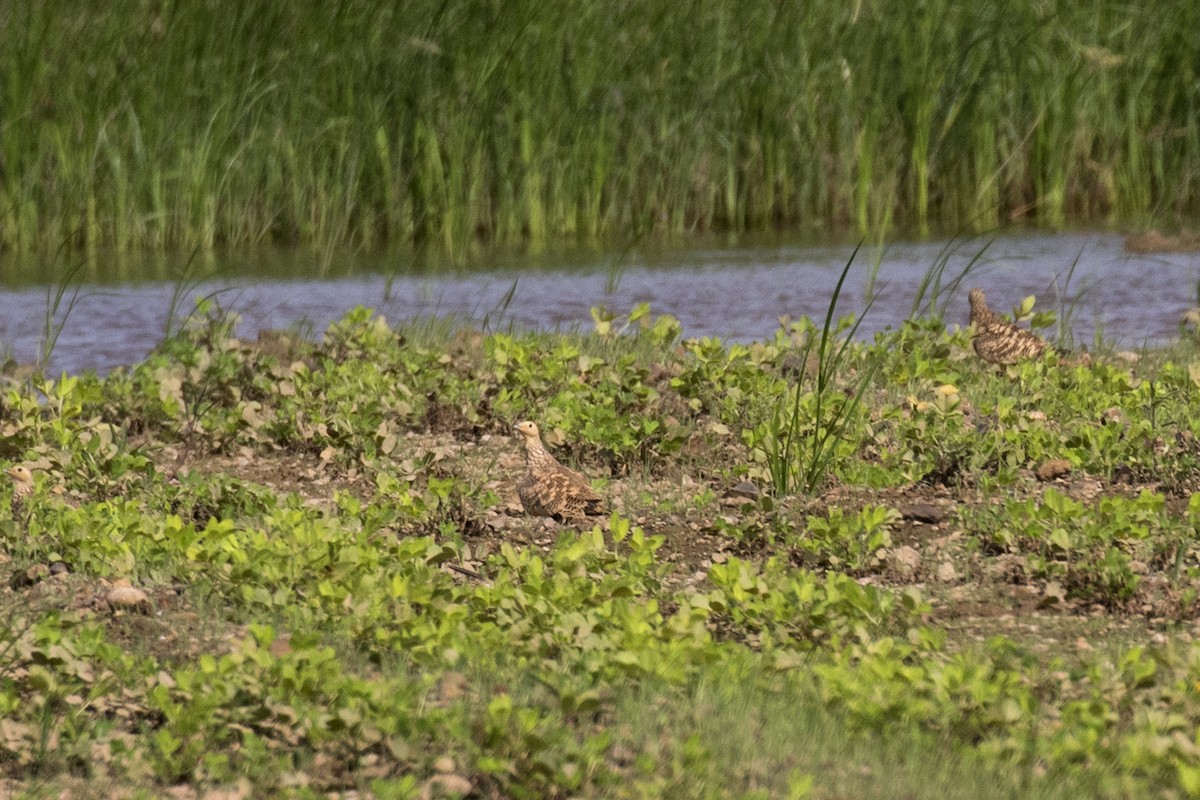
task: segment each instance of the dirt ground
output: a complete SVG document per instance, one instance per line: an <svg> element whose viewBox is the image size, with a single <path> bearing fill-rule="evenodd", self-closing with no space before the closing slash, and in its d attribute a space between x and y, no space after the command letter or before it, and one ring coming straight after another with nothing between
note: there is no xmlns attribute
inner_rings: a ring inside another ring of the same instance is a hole
<svg viewBox="0 0 1200 800"><path fill-rule="evenodd" d="M1200 633L1172 619L1177 607L1164 579L1145 574L1137 596L1125 608L1115 609L1069 600L1026 574L1020 555L983 553L963 521L962 509L1000 500L983 498L975 488L919 484L897 489L833 488L812 499L792 498L764 505L761 487L719 484L681 470L669 475L610 477L600 491L615 509L651 534L664 536L659 559L672 565L666 582L678 586L701 583L710 565L733 557L761 559L772 555L803 563L786 545L731 539L726 529L769 527L771 515L786 515L802 527L803 519L835 506L851 512L871 503L896 509L901 517L891 528L891 545L876 553L876 566L855 576L861 584L918 589L932 607L927 622L946 632L951 647L969 647L1001 634L1048 658L1131 642L1159 640L1167 630L1186 639ZM435 474L456 475L500 498L494 507L464 509L464 537L470 557L461 567L486 576L486 558L504 543L548 550L564 528L609 524L606 516L569 524L523 514L514 486L523 469L523 454L513 437L485 434L473 440L448 433L407 435L392 454L403 469L406 458L416 453ZM316 455L255 452L199 457L166 447L156 456L163 469L220 474L283 493L295 493L312 505L332 508L335 491L349 492L365 502L374 502L374 477L363 467L346 466ZM238 631L213 629L184 593L165 588L152 601L167 617L163 627L179 635L146 636L138 628L160 623L118 611L114 625L118 640L160 642L153 654L168 657L184 640L201 649L219 637L236 638ZM79 576L56 577L24 588L4 587L10 602L15 591L26 602L81 608L88 614L106 611L103 580L82 586ZM1049 485L1077 500L1091 502L1103 494L1132 495L1153 485L1109 484L1089 476L1069 473L1044 483L1031 474L1009 496L1034 495ZM582 470L598 478L602 468L585 464Z"/></svg>
<svg viewBox="0 0 1200 800"><path fill-rule="evenodd" d="M702 584L709 567L730 558L763 559L773 555L803 565L801 554L778 542L732 539L729 530L771 530L773 515L787 516L794 530L803 530L803 519L837 506L850 513L870 504L892 507L901 516L891 527L891 544L877 552L874 566L854 574L860 584L917 589L932 607L926 622L946 633L950 648L973 647L1001 634L1043 659L1162 639L1167 631L1186 640L1200 632L1179 622L1166 579L1144 575L1137 596L1126 608L1114 609L1067 599L1026 574L1021 555L984 553L964 523L962 509L991 501L972 488L920 484L897 489L832 488L817 497L764 502L762 487L698 479L686 468L667 475L609 477L600 492L616 510L651 534L664 537L658 557L671 566L665 581L675 587ZM205 611L203 599L183 587L163 586L148 589L153 615L108 600L117 584L40 565L11 562L0 563L0 608L54 609L104 620L113 640L166 663L180 663L240 639L244 631ZM522 451L513 437L486 434L473 439L447 433L406 435L392 454L401 470L417 459L433 474L454 475L500 498L494 506L465 508L462 512L466 559L458 578L475 573L486 579L486 558L506 543L549 550L564 528L609 524L606 516L568 524L524 515L514 487L524 468ZM152 454L163 473L182 475L191 470L233 478L283 494L295 493L311 505L334 509L334 492L349 492L366 503L376 502L374 477L366 467L348 466L315 454L269 453L249 450L227 455L199 455L167 446ZM1067 474L1048 482L1076 500L1091 501L1106 493L1134 495L1144 486L1108 484L1086 475ZM1012 495L1040 493L1047 484L1029 476ZM582 470L600 478L602 467L584 464Z"/></svg>

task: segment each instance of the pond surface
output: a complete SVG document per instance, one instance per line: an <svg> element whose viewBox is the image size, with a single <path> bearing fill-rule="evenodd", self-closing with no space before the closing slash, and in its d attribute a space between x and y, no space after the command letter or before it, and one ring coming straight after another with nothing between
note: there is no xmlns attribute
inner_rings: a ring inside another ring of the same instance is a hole
<svg viewBox="0 0 1200 800"><path fill-rule="evenodd" d="M65 315L71 291L57 307L61 330L50 357L51 372L104 371L141 360L162 338L175 297L181 312L191 310L195 297L215 293L222 305L241 314L240 335L253 338L258 329L300 325L317 333L357 304L372 307L394 324L419 317L446 316L486 323L493 330L513 325L546 329L591 328L590 307L601 305L619 314L648 301L654 314L671 313L683 323L685 336L716 336L737 342L771 337L781 316L822 318L841 271L854 250L853 245L813 246L773 242L735 246L718 245L613 254L568 253L486 258L466 269L421 267L409 256L355 255L321 258L314 254L276 251L221 256L190 272L237 276L190 283L168 278L185 267L159 261L129 268L82 272L75 306ZM1196 304L1200 253L1136 254L1125 252L1120 234L1015 234L954 242L892 243L881 250L865 246L854 261L837 313L861 312L868 297L870 268L878 261L874 290L877 295L864 320L862 335L897 325L911 313L922 279L941 263L944 286L971 264L970 275L950 298L945 318L950 325L967 323L966 288L977 285L984 288L994 309L1007 311L1029 294L1037 295L1039 309L1068 309L1076 342L1091 343L1097 332L1126 348L1176 337L1182 313ZM23 363L37 358L54 289L35 282L54 268L27 258L0 263L0 347Z"/></svg>

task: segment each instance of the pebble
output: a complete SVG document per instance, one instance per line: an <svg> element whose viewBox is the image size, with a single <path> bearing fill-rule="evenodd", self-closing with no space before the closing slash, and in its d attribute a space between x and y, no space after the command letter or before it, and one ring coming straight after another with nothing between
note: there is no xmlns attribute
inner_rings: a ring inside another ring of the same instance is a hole
<svg viewBox="0 0 1200 800"><path fill-rule="evenodd" d="M17 589L36 584L50 575L50 569L44 564L37 564L24 569L20 569L14 572L10 579L9 586L13 589Z"/></svg>
<svg viewBox="0 0 1200 800"><path fill-rule="evenodd" d="M935 505L924 503L916 503L900 507L898 510L901 515L902 519L929 524L937 524L945 520L947 516L946 510Z"/></svg>
<svg viewBox="0 0 1200 800"><path fill-rule="evenodd" d="M439 797L465 797L473 792L474 787L471 781L466 778L456 774L438 774L428 779L422 787L419 796L422 800L432 800Z"/></svg>
<svg viewBox="0 0 1200 800"><path fill-rule="evenodd" d="M903 575L911 576L916 572L920 565L921 559L920 553L914 548L908 545L904 545L897 548L892 552L891 559L894 568Z"/></svg>
<svg viewBox="0 0 1200 800"><path fill-rule="evenodd" d="M1072 469L1071 463L1065 459L1053 459L1045 462L1039 466L1036 473L1039 480L1044 482L1052 480L1070 473Z"/></svg>
<svg viewBox="0 0 1200 800"><path fill-rule="evenodd" d="M140 589L130 586L117 586L109 591L106 598L109 605L114 611L118 609L148 611L150 607L150 603L148 595Z"/></svg>
<svg viewBox="0 0 1200 800"><path fill-rule="evenodd" d="M743 481L728 489L727 496L751 499L757 499L760 493L758 487L750 481Z"/></svg>
<svg viewBox="0 0 1200 800"><path fill-rule="evenodd" d="M1131 351L1120 351L1115 353L1114 354L1114 358L1118 360L1126 362L1128 364L1137 364L1140 360L1140 356L1138 353Z"/></svg>

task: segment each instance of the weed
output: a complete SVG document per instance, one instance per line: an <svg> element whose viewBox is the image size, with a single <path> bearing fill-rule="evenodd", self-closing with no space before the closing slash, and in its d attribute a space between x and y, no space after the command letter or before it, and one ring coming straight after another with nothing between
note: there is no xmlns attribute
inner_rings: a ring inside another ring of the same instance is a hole
<svg viewBox="0 0 1200 800"><path fill-rule="evenodd" d="M297 339L278 349L239 341L218 303L208 301L143 363L111 374L42 379L0 392L3 455L37 470L26 513L0 522L8 597L0 633L0 776L22 793L64 794L81 773L94 785L143 795L170 782L274 794L305 782L308 791L432 797L441 785L512 797L821 795L891 778L918 795L1143 796L1191 791L1200 761L1190 742L1200 718L1200 651L1162 621L1192 619L1200 592L1198 456L1194 372L1169 349L1131 369L1120 361L1070 366L1052 357L999 374L974 363L966 333L923 318L860 343L852 321L796 322L765 343L682 339L678 321L640 306L621 316L597 308L590 332L479 331L423 320L395 329L368 308L352 309L316 342ZM516 417L536 416L565 457L602 471L613 512L602 524L552 527L510 512L519 462L505 431ZM755 487L786 440L792 456L791 497ZM903 546L921 556L920 585L889 568ZM126 581L148 596L134 608L109 598ZM808 483L814 463L830 490Z"/></svg>
<svg viewBox="0 0 1200 800"><path fill-rule="evenodd" d="M805 390L803 379L791 387L760 430L750 434L754 445L762 449L773 488L777 495L784 496L796 490L811 492L827 479L830 466L853 423L864 392L874 377L874 366L861 367L848 381L844 377L851 369L850 343L871 303L855 318L834 328L834 316L843 285L858 251L857 247L844 266L827 308L823 325L819 333L810 325L802 330L803 341L799 362L807 366L810 355L816 355L816 374Z"/></svg>

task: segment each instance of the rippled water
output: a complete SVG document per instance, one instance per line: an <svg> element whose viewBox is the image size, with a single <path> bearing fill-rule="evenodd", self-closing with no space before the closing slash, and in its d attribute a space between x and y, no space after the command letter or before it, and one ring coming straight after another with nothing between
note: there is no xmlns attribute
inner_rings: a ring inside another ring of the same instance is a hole
<svg viewBox="0 0 1200 800"><path fill-rule="evenodd" d="M470 270L414 273L410 262L383 256L344 259L320 276L298 256L278 252L227 258L228 273L255 276L205 281L186 292L185 311L195 296L218 291L221 304L242 315L241 335L253 337L258 328L284 328L301 322L319 332L355 305L371 306L393 323L426 316L447 316L546 329L590 326L590 307L600 305L621 313L644 301L657 313L671 313L681 320L686 335L748 340L771 336L781 315L821 317L853 246L765 246L686 248L649 253L498 258ZM847 281L838 312L856 312L864 306L870 265L878 258L877 299L864 320L863 334L896 325L910 314L921 278L944 259L946 282L976 259L971 275L951 300L946 321L966 325L966 286L983 286L995 308L1006 310L1029 294L1037 294L1040 308L1072 303L1075 340L1090 343L1098 327L1106 338L1130 347L1176 336L1182 312L1196 304L1200 254L1141 255L1124 252L1122 236L1110 234L1037 234L1004 236L991 241L894 243L881 252L863 248ZM166 279L84 284L57 341L50 364L52 371L106 370L140 360L161 339L177 283ZM45 327L47 287L11 286L0 290L0 344L19 361L35 360ZM280 277L293 257L308 277Z"/></svg>

